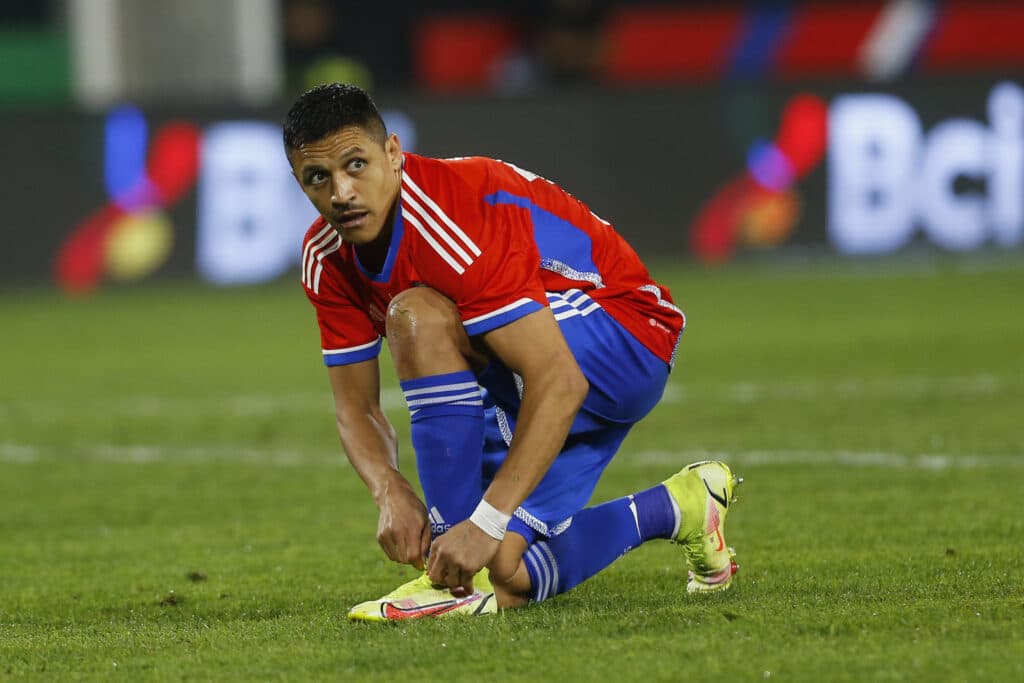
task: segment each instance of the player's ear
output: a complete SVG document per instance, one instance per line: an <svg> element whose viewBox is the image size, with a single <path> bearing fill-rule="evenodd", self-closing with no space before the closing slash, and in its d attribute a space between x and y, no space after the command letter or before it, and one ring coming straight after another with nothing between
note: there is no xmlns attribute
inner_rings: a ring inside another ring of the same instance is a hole
<svg viewBox="0 0 1024 683"><path fill-rule="evenodd" d="M401 144L397 134L391 133L385 141L385 151L393 170L396 172L401 169L403 159L402 154Z"/></svg>

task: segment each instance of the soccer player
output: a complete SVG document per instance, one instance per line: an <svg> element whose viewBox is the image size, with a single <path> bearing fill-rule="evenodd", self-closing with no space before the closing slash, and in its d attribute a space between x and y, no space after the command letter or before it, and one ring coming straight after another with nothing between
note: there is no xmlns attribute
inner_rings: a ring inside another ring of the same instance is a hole
<svg viewBox="0 0 1024 683"><path fill-rule="evenodd" d="M302 254L302 283L317 315L341 440L349 459L379 506L378 541L388 558L424 570L420 576L383 597L351 608L350 618L380 621L447 615L484 614L552 597L576 586L643 542L661 537L681 543L689 567L688 592L728 589L736 567L724 538L725 518L739 480L723 462L696 462L653 488L585 509L599 477L630 430L661 398L686 320L666 289L652 280L637 255L607 222L552 182L513 165L488 158L433 159L403 152L396 134L389 135L369 95L355 86L331 83L305 92L291 107L284 125L285 149L296 179L321 216L306 233ZM379 351L386 336L409 410L412 440L425 504L399 469L395 432L379 405Z"/></svg>

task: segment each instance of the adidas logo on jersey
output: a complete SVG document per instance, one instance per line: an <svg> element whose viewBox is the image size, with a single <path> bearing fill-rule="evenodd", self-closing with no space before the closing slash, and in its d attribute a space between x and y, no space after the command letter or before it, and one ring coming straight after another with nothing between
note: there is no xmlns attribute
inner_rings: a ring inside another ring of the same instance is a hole
<svg viewBox="0 0 1024 683"><path fill-rule="evenodd" d="M432 506L429 511L428 517L431 525L432 536L437 536L446 532L452 526L446 522L436 506Z"/></svg>

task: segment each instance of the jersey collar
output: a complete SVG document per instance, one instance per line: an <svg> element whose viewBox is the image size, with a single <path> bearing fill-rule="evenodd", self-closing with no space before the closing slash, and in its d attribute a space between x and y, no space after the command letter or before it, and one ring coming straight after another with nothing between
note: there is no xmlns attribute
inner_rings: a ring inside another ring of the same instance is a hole
<svg viewBox="0 0 1024 683"><path fill-rule="evenodd" d="M402 218L402 212L401 201L399 200L396 207L391 238L383 268L379 274L368 271L359 260L357 252L353 249L354 262L361 273L369 280L381 283L388 282L390 279L404 231L404 222Z"/></svg>

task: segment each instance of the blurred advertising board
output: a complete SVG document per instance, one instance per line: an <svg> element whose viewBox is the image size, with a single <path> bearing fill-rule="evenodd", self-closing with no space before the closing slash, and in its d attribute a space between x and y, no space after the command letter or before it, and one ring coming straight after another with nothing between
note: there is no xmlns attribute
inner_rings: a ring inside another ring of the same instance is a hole
<svg viewBox="0 0 1024 683"><path fill-rule="evenodd" d="M666 89L577 89L517 97L377 95L388 122L409 149L432 156L488 155L509 161L558 182L613 224L643 255L722 262L738 255L802 249L861 256L899 252L914 244L942 250L1017 249L1024 240L1024 89L1010 78L916 80L882 88L859 83L794 86L750 83ZM7 222L0 234L0 284L55 283L70 291L86 292L107 282L190 275L215 284L244 285L275 279L298 268L300 237L314 215L290 174L276 122L284 111L143 111L129 105L98 114L62 112L0 114L0 141L9 163L0 191Z"/></svg>

